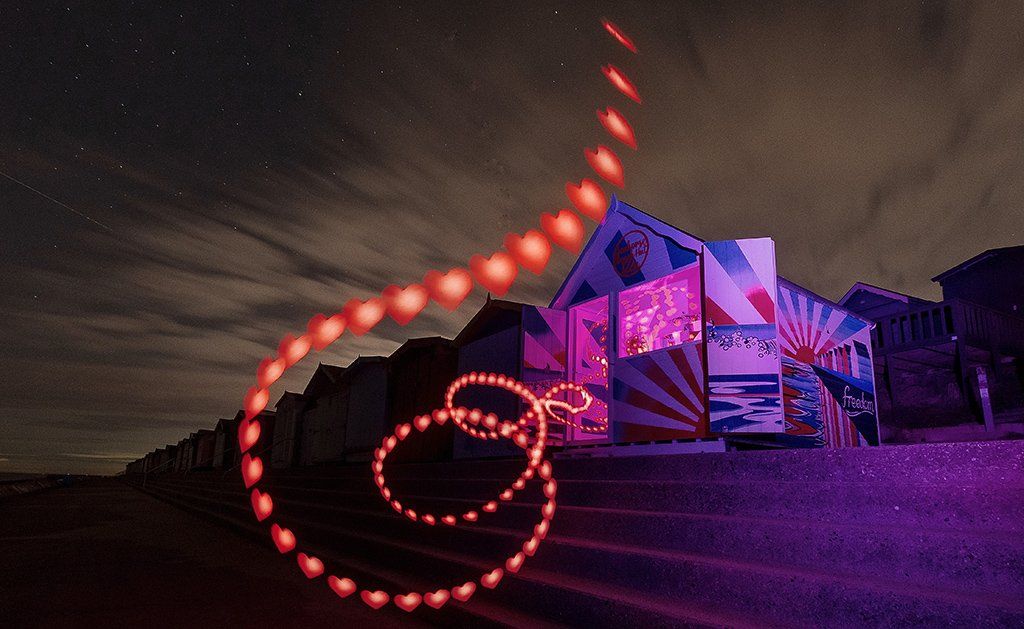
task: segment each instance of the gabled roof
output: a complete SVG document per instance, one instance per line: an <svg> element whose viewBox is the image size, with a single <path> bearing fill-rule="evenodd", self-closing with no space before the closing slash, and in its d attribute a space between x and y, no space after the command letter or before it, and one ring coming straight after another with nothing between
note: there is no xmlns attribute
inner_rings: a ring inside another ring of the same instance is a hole
<svg viewBox="0 0 1024 629"><path fill-rule="evenodd" d="M673 242L681 248L697 252L701 251L704 241L699 238L665 222L622 201L613 195L604 218L591 235L573 266L550 302L551 307L556 307L564 297L569 298L584 280L583 276L604 254L600 244L603 239L604 229L611 229L610 225L619 222L612 219L620 217L638 227L643 227L660 236Z"/></svg>
<svg viewBox="0 0 1024 629"><path fill-rule="evenodd" d="M409 339L394 351L387 359L391 360L397 359L407 352L417 349L433 347L437 346L450 347L454 344L452 340L441 336L431 336L429 337L421 337Z"/></svg>
<svg viewBox="0 0 1024 629"><path fill-rule="evenodd" d="M920 304L934 303L934 302L870 284L863 282L856 282L839 301L837 304L845 309L846 305L853 295L859 291L865 291L891 300L909 304L913 303Z"/></svg>
<svg viewBox="0 0 1024 629"><path fill-rule="evenodd" d="M318 365L303 391L303 396L316 396L316 392L321 392L333 385L338 383L346 368L322 363L318 363Z"/></svg>
<svg viewBox="0 0 1024 629"><path fill-rule="evenodd" d="M265 409L259 413L256 417L259 418L268 418L272 417L276 414L274 410L269 410ZM237 422L243 420L246 414L244 409L239 409L236 413L233 420Z"/></svg>
<svg viewBox="0 0 1024 629"><path fill-rule="evenodd" d="M283 395L279 398L275 405L275 408L279 407L283 401L295 399L297 401L301 401L305 399L305 397L303 394L295 392L285 391Z"/></svg>
<svg viewBox="0 0 1024 629"><path fill-rule="evenodd" d="M339 378L339 382L344 382L354 377L363 369L371 365L386 362L387 358L379 355L364 356L360 355L346 367L344 372Z"/></svg>
<svg viewBox="0 0 1024 629"><path fill-rule="evenodd" d="M460 347L476 337L482 328L497 315L501 313L513 312L522 313L523 303L488 298L483 305L455 338L453 342L456 347Z"/></svg>
<svg viewBox="0 0 1024 629"><path fill-rule="evenodd" d="M1017 252L1024 251L1024 245L989 249L947 270L933 277L930 281L942 283L942 281L955 274L965 270L974 265L987 259L994 258L1009 252Z"/></svg>

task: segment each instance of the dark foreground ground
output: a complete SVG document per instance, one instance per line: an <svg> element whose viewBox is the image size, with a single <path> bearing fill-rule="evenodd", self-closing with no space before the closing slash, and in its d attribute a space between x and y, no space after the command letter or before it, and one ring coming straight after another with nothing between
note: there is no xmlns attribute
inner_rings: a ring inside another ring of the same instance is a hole
<svg viewBox="0 0 1024 629"><path fill-rule="evenodd" d="M295 567L277 554L134 489L115 479L86 481L70 488L49 490L0 502L0 627L243 627L344 626L353 628L396 626L398 619L365 609L362 605L344 604L321 582L317 588L296 578ZM402 626L417 626L414 617L400 619Z"/></svg>

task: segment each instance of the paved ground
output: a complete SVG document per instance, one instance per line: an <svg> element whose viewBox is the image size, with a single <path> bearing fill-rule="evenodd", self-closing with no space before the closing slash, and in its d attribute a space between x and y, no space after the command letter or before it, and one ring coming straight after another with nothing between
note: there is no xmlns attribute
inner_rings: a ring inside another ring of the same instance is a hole
<svg viewBox="0 0 1024 629"><path fill-rule="evenodd" d="M366 627L413 626L413 618L371 611L358 601L338 599L322 579L308 584L297 571L294 561L146 495L115 480L91 480L67 489L55 489L0 502L0 626L6 627L259 627L326 626Z"/></svg>

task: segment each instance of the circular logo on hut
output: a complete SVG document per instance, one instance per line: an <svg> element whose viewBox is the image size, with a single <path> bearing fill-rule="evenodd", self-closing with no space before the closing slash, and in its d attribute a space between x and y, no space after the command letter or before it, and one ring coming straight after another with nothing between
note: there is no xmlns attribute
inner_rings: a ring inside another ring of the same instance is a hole
<svg viewBox="0 0 1024 629"><path fill-rule="evenodd" d="M612 263L618 275L624 278L630 277L638 273L642 268L647 258L649 251L649 239L643 231L633 230L621 236L615 244L612 253Z"/></svg>

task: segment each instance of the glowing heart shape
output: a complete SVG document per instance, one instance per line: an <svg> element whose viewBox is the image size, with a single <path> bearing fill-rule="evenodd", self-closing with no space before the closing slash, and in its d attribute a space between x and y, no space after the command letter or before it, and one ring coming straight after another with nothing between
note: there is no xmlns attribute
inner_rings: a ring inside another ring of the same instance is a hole
<svg viewBox="0 0 1024 629"><path fill-rule="evenodd" d="M273 502L269 494L263 493L257 489L253 489L251 493L251 502L253 510L257 518L257 520L261 522L271 515L273 508Z"/></svg>
<svg viewBox="0 0 1024 629"><path fill-rule="evenodd" d="M457 600L463 602L468 601L475 591L477 586L475 582L471 581L457 587L451 589L451 596Z"/></svg>
<svg viewBox="0 0 1024 629"><path fill-rule="evenodd" d="M525 552L520 552L506 560L505 569L511 573L517 573L525 560Z"/></svg>
<svg viewBox="0 0 1024 629"><path fill-rule="evenodd" d="M324 566L321 560L315 557L310 556L301 552L297 556L297 563L302 571L308 579L312 579L321 575L324 570Z"/></svg>
<svg viewBox="0 0 1024 629"><path fill-rule="evenodd" d="M238 440L241 452L246 452L252 448L258 441L261 431L261 425L259 421L254 418L249 420L244 420L239 423L238 434Z"/></svg>
<svg viewBox="0 0 1024 629"><path fill-rule="evenodd" d="M534 527L534 536L541 540L545 539L550 527L550 520L545 519Z"/></svg>
<svg viewBox="0 0 1024 629"><path fill-rule="evenodd" d="M287 366L285 360L281 358L273 359L267 357L262 360L257 369L257 386L261 389L267 389L279 379L284 372Z"/></svg>
<svg viewBox="0 0 1024 629"><path fill-rule="evenodd" d="M287 334L281 341L278 347L278 353L280 357L284 358L286 367L290 367L295 364L307 354L311 346L311 342L309 336L303 335L297 338L291 334Z"/></svg>
<svg viewBox="0 0 1024 629"><path fill-rule="evenodd" d="M254 457L247 453L243 457L241 463L241 469L246 488L248 489L258 482L262 476L263 470L262 460L258 456Z"/></svg>
<svg viewBox="0 0 1024 629"><path fill-rule="evenodd" d="M607 199L601 187L590 179L584 179L577 185L568 182L565 189L568 199L581 213L599 223L603 221L608 205Z"/></svg>
<svg viewBox="0 0 1024 629"><path fill-rule="evenodd" d="M501 568L497 568L482 576L480 580L481 585L489 589L494 589L501 580L504 575L504 570Z"/></svg>
<svg viewBox="0 0 1024 629"><path fill-rule="evenodd" d="M543 490L545 497L550 499L554 497L556 493L557 489L557 482L553 479L548 479L544 486Z"/></svg>
<svg viewBox="0 0 1024 629"><path fill-rule="evenodd" d="M619 27L609 20L605 18L602 18L602 24L605 28L607 32L621 44L632 52L637 54L637 47L630 37L627 36Z"/></svg>
<svg viewBox="0 0 1024 629"><path fill-rule="evenodd" d="M602 125L611 135L624 144L636 150L637 148L637 141L632 127L624 116L619 111L609 105L604 112L597 110L597 115L599 120Z"/></svg>
<svg viewBox="0 0 1024 629"><path fill-rule="evenodd" d="M311 340L312 347L318 351L321 351L339 338L346 328L346 319L343 314L339 313L329 318L322 314L314 315L309 321L307 325L307 335Z"/></svg>
<svg viewBox="0 0 1024 629"><path fill-rule="evenodd" d="M546 521L550 520L553 516L556 508L556 504L553 500L549 500L542 508L542 515Z"/></svg>
<svg viewBox="0 0 1024 629"><path fill-rule="evenodd" d="M385 303L387 314L400 325L406 325L411 321L421 312L428 302L430 296L428 290L419 284L412 284L404 288L394 285L390 285L381 292Z"/></svg>
<svg viewBox="0 0 1024 629"><path fill-rule="evenodd" d="M296 545L296 539L291 530L281 527L276 523L271 526L271 533L272 539L279 552L283 554L287 553L294 549Z"/></svg>
<svg viewBox="0 0 1024 629"><path fill-rule="evenodd" d="M530 557L534 556L536 551L539 546L540 540L535 536L523 544L522 548L525 555Z"/></svg>
<svg viewBox="0 0 1024 629"><path fill-rule="evenodd" d="M610 183L620 188L624 188L624 174L622 164L617 155L611 149L601 144L596 150L587 148L584 152L587 161L597 174Z"/></svg>
<svg viewBox="0 0 1024 629"><path fill-rule="evenodd" d="M421 432L425 431L431 424L432 420L431 416L427 415L423 415L416 418L413 423L417 430Z"/></svg>
<svg viewBox="0 0 1024 629"><path fill-rule="evenodd" d="M585 233L585 228L580 218L573 211L566 209L562 209L555 215L548 213L542 214L540 218L541 226L555 244L574 254L580 253Z"/></svg>
<svg viewBox="0 0 1024 629"><path fill-rule="evenodd" d="M546 237L538 231L531 229L521 236L514 233L507 234L504 240L504 245L506 249L513 257L518 264L535 274L540 275L546 267L550 258L552 251L550 243Z"/></svg>
<svg viewBox="0 0 1024 629"><path fill-rule="evenodd" d="M390 598L388 594L382 591L370 591L364 590L360 592L360 596L364 603L374 609L379 609L384 606L388 602Z"/></svg>
<svg viewBox="0 0 1024 629"><path fill-rule="evenodd" d="M601 67L602 72L612 85L618 89L623 94L638 103L642 103L642 100L635 86L621 70L612 64Z"/></svg>
<svg viewBox="0 0 1024 629"><path fill-rule="evenodd" d="M427 605L435 609L441 608L451 597L451 593L445 589L441 589L434 592L425 594L423 597L423 602Z"/></svg>
<svg viewBox="0 0 1024 629"><path fill-rule="evenodd" d="M444 308L452 312L462 303L472 290L473 280L469 272L461 268L454 268L443 274L433 269L424 276L423 284L427 289L432 299Z"/></svg>
<svg viewBox="0 0 1024 629"><path fill-rule="evenodd" d="M483 286L489 291L500 297L505 295L515 280L518 273L518 267L514 259L507 253L499 251L487 258L479 254L474 255L469 262L470 269L476 282Z"/></svg>
<svg viewBox="0 0 1024 629"><path fill-rule="evenodd" d="M333 575L328 578L328 583L331 589L341 598L345 598L352 594L357 588L355 582L348 578L339 578Z"/></svg>
<svg viewBox="0 0 1024 629"><path fill-rule="evenodd" d="M454 516L450 515L445 515L447 516L442 517L442 522L450 526L454 526L457 522L457 520Z"/></svg>
<svg viewBox="0 0 1024 629"><path fill-rule="evenodd" d="M383 317L386 310L384 300L378 297L374 297L364 301L352 299L347 302L343 310L347 323L348 330L357 336L361 336L377 325Z"/></svg>
<svg viewBox="0 0 1024 629"><path fill-rule="evenodd" d="M243 406L246 414L245 419L250 419L254 417L264 410L269 400L269 390L253 386L247 392L243 401Z"/></svg>
<svg viewBox="0 0 1024 629"><path fill-rule="evenodd" d="M550 479L552 471L551 465L549 461L544 461L537 469L537 473L541 478L546 480Z"/></svg>
<svg viewBox="0 0 1024 629"><path fill-rule="evenodd" d="M403 595L395 596L394 601L395 605L406 612L411 612L420 605L423 600L422 596L417 593L410 593Z"/></svg>
<svg viewBox="0 0 1024 629"><path fill-rule="evenodd" d="M412 425L407 423L399 425L400 426L396 427L395 434L399 440L404 440L410 433L412 429Z"/></svg>

